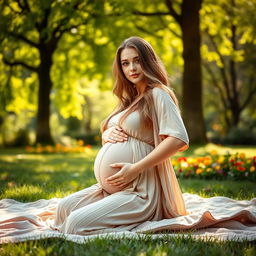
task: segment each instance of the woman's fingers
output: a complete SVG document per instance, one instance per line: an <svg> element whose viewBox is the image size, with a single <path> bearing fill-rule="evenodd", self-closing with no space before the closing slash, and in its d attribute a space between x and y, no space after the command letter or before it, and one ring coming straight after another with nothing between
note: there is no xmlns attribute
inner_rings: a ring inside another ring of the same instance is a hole
<svg viewBox="0 0 256 256"><path fill-rule="evenodd" d="M113 130L112 135L113 138L112 139L119 141L127 141L128 137L128 135L121 130L123 129L118 126L117 125L115 130Z"/></svg>
<svg viewBox="0 0 256 256"><path fill-rule="evenodd" d="M116 129L120 131L124 130L119 126L115 126L115 130Z"/></svg>
<svg viewBox="0 0 256 256"><path fill-rule="evenodd" d="M123 186L125 183L122 181L113 181L111 182L106 182L109 184L115 186Z"/></svg>
<svg viewBox="0 0 256 256"><path fill-rule="evenodd" d="M128 140L128 136L124 131L123 133L123 129L119 126L115 126L109 131L108 135L107 133L104 140L107 142L114 143L119 142L123 142Z"/></svg>

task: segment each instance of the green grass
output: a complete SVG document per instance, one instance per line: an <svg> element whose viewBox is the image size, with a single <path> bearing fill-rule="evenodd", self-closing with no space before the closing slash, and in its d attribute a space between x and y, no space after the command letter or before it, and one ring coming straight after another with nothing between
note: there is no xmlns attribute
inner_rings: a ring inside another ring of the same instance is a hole
<svg viewBox="0 0 256 256"><path fill-rule="evenodd" d="M20 243L3 245L0 249L0 255L5 256L33 255L40 256L48 255L52 256L67 255L73 256L77 255L108 256L108 255L115 256L144 256L148 255L157 256L178 255L180 256L197 255L236 256L242 255L247 256L255 255L255 243L251 242L236 242L232 241L226 242L196 241L190 237L186 239L181 237L173 239L166 236L166 237L159 239L152 239L149 237L137 239L129 239L125 238L119 239L95 239L83 244L78 244L61 239L51 238L53 239L46 239L38 241L31 241Z"/></svg>
<svg viewBox="0 0 256 256"><path fill-rule="evenodd" d="M73 154L27 154L23 149L0 149L0 199L5 198L12 198L24 202L32 201L43 198L61 197L89 186L96 182L93 172L93 162L97 153L98 148L94 148L93 152L89 156L81 153ZM149 234L147 237L138 239L130 239L126 238L118 239L98 239L87 242L83 244L79 244L60 239L53 238L34 241L30 241L14 244L5 244L0 246L0 255L101 255L136 255L140 256L149 255L219 255L256 255L255 243L251 242L238 242L196 241L191 238L171 238L166 236L158 239L152 239ZM250 199L256 196L256 184L248 181L226 181L208 180L188 179L179 181L183 192L196 193L204 197L217 196L227 196L236 199ZM191 147L188 151L178 154L184 156L190 156L205 155L217 146L208 144L206 147L201 146ZM246 155L255 155L255 148L246 147ZM236 147L235 152L245 152L245 148L241 147Z"/></svg>

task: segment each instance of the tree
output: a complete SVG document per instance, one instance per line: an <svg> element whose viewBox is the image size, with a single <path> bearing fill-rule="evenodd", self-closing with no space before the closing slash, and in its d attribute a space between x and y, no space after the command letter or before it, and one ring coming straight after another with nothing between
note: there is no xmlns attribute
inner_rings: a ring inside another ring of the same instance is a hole
<svg viewBox="0 0 256 256"><path fill-rule="evenodd" d="M256 93L255 66L255 52L256 48L255 39L255 29L254 25L256 21L255 18L256 4L252 1L238 1L234 0L213 2L206 0L203 10L204 21L202 27L204 34L204 45L202 51L204 55L204 66L210 77L212 85L216 88L221 101L226 125L226 131L238 126L239 122L241 118L241 114L251 102Z"/></svg>
<svg viewBox="0 0 256 256"><path fill-rule="evenodd" d="M53 63L53 57L64 34L69 33L82 26L86 26L91 21L98 16L103 7L101 2L96 3L92 1L85 1L79 0L68 2L69 1L46 0L35 1L21 0L17 1L9 0L5 0L0 8L0 15L1 19L0 30L0 38L2 43L1 52L3 56L3 60L5 64L11 67L21 66L28 71L37 73L39 83L38 96L37 125L36 142L45 143L52 143L53 141L50 130L49 122L50 110L50 94L53 84L50 73ZM26 49L23 55L17 53L22 48Z"/></svg>

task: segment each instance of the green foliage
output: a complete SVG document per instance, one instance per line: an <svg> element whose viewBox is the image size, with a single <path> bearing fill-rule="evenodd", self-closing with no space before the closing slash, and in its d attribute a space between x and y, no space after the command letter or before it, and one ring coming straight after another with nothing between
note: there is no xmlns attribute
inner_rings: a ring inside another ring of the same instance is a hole
<svg viewBox="0 0 256 256"><path fill-rule="evenodd" d="M253 25L256 21L255 17L256 5L254 1L235 0L231 1L219 0L218 1L204 0L201 12L201 29L203 37L203 43L201 49L202 56L204 60L203 66L204 70L204 95L206 99L204 103L206 109L205 114L208 123L209 133L213 130L211 126L221 126L221 131L215 131L217 137L230 137L230 129L238 129L238 126L242 126L242 130L248 128L248 124L244 125L246 121L244 113L246 110L255 109L254 102L256 90L256 83L254 78L255 62L256 53L255 26ZM239 143L248 143L246 139L241 138ZM232 143L230 138L220 140ZM250 120L255 123L255 117Z"/></svg>
<svg viewBox="0 0 256 256"><path fill-rule="evenodd" d="M0 117L3 121L0 125L0 143L6 139L7 132L13 141L19 129L27 129L29 133L36 128L33 124L37 109L38 79L36 73L22 65L7 66L6 59L10 62L20 61L35 69L41 64L37 44L42 41L46 46L54 36L61 38L53 55L53 64L51 70L51 77L53 84L53 89L51 93L51 105L52 116L51 127L55 137L59 137L70 130L66 126L65 119L72 117L79 119L82 128L88 119L85 113L89 108L84 96L88 96L92 103L92 131L99 130L100 122L113 110L116 100L110 92L113 86L111 67L115 54L116 48L125 38L135 35L141 36L150 42L163 61L171 77L171 81L180 100L181 98L182 69L183 65L182 50L182 40L180 27L171 15L157 16L147 16L135 15L133 11L156 12L169 12L165 1L152 0L140 1L130 0L84 1L80 0L64 1L34 0L24 1L4 0L0 7ZM244 102L250 89L249 83L251 78L255 86L254 72L255 68L255 30L256 16L254 15L256 6L254 1L236 0L233 6L232 1L220 0L216 1L204 0L201 12L201 30L203 37L201 52L205 62L209 65L215 75L217 83L223 85L220 70L223 66L223 62L228 63L232 60L237 66L239 97L239 102ZM207 124L209 138L222 137L221 142L228 136L228 141L231 142L226 121L226 116L232 117L230 110L226 111L219 96L219 92L213 85L213 79L204 68L204 113ZM256 119L252 112L256 107L252 97L249 104L241 115L242 130L246 127L252 127ZM232 48L231 37L231 23L237 26L237 49ZM16 113L16 120L18 124L12 129L8 123L8 112ZM179 14L181 1L174 1L174 8ZM49 13L47 24L43 23L43 18ZM217 48L214 47L210 38L214 38ZM217 126L222 126L218 131L212 128ZM27 117L23 118L24 112ZM246 141L241 138L240 142ZM11 130L6 131L6 127Z"/></svg>

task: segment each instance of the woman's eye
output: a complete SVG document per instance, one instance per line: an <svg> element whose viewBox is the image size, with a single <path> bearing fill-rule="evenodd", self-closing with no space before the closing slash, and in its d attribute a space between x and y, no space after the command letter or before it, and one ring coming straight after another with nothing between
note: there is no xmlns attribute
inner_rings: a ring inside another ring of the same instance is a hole
<svg viewBox="0 0 256 256"><path fill-rule="evenodd" d="M140 62L138 58L136 61L135 59L135 63L139 64Z"/></svg>
<svg viewBox="0 0 256 256"><path fill-rule="evenodd" d="M127 66L129 64L127 62L123 62L122 64L123 66Z"/></svg>

